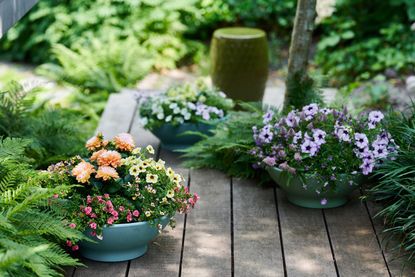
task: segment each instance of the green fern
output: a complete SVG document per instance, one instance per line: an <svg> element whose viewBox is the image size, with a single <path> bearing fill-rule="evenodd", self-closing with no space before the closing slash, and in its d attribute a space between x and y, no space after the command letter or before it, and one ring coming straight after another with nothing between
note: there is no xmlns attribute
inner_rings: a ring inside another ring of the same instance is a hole
<svg viewBox="0 0 415 277"><path fill-rule="evenodd" d="M67 185L61 185L55 186L54 182L48 185L52 188L40 186L51 182L53 176L33 170L24 157L25 149L24 147L28 145L28 141L20 139L4 139L0 144L0 276L62 276L62 266L76 266L81 264L76 260L69 256L59 245L68 239L75 240L83 239L83 235L73 229L68 228L62 213L58 213L50 208L50 200L54 194L70 189Z"/></svg>

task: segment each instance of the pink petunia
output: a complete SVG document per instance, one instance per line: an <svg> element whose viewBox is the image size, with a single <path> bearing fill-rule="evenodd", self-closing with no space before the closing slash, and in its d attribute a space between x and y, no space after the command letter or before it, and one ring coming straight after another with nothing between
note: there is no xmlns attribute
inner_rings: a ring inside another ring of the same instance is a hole
<svg viewBox="0 0 415 277"><path fill-rule="evenodd" d="M67 240L66 243L67 246L70 247L72 246L72 242L69 240Z"/></svg>
<svg viewBox="0 0 415 277"><path fill-rule="evenodd" d="M124 206L120 206L119 209L120 212L123 212L125 210Z"/></svg>
<svg viewBox="0 0 415 277"><path fill-rule="evenodd" d="M73 245L72 248L73 251L75 251L79 250L79 246L77 245Z"/></svg>
<svg viewBox="0 0 415 277"><path fill-rule="evenodd" d="M92 210L92 207L85 207L84 210L85 214L87 215L91 214Z"/></svg>
<svg viewBox="0 0 415 277"><path fill-rule="evenodd" d="M97 224L94 222L92 222L89 224L90 228L95 230L97 228Z"/></svg>
<svg viewBox="0 0 415 277"><path fill-rule="evenodd" d="M112 225L114 223L114 219L115 218L111 217L107 219L107 224Z"/></svg>
<svg viewBox="0 0 415 277"><path fill-rule="evenodd" d="M134 210L132 214L134 215L132 216L139 217L140 214L138 210Z"/></svg>
<svg viewBox="0 0 415 277"><path fill-rule="evenodd" d="M75 223L71 223L70 222L69 227L73 229L76 228L76 224Z"/></svg>

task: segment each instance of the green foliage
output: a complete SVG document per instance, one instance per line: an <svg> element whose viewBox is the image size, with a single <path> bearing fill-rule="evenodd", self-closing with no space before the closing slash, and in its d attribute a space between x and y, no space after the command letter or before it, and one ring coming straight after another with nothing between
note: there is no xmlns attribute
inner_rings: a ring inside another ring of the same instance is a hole
<svg viewBox="0 0 415 277"><path fill-rule="evenodd" d="M213 135L205 138L191 147L184 150L186 159L185 166L196 168L212 168L220 170L231 176L245 178L252 178L259 177L264 179L269 176L261 170L255 169L251 166L255 161L254 157L247 152L255 146L252 134L252 126L262 123L262 110L261 103L251 103L253 104L241 103L243 110L230 113L227 120L218 124L216 128L212 131Z"/></svg>
<svg viewBox="0 0 415 277"><path fill-rule="evenodd" d="M54 184L49 174L39 173L31 169L25 158L25 148L29 145L30 141L19 139L6 139L0 142L0 276L62 276L62 266L73 266L81 264L70 256L58 245L68 239L83 239L82 234L65 226L62 215L52 210L49 205L52 196L68 188L64 185ZM43 188L38 185L47 182L52 188Z"/></svg>
<svg viewBox="0 0 415 277"><path fill-rule="evenodd" d="M52 52L58 61L58 64L51 63L40 66L37 70L37 72L50 78L72 84L83 88L91 92L102 90L112 92L118 91L124 87L134 85L136 81L144 77L149 71L153 64L152 58L148 55L143 47L137 46L138 42L134 39L130 39L119 41L113 39L105 41L95 39L91 41L90 46L81 48L76 51L74 51L60 44L53 47Z"/></svg>
<svg viewBox="0 0 415 277"><path fill-rule="evenodd" d="M408 116L392 112L387 119L389 124L389 130L401 148L395 160L386 161L379 170L377 175L380 179L379 184L370 189L368 192L370 198L376 201L380 201L383 207L377 216L384 217L386 238L399 238L399 243L395 249L402 253L402 249L407 255L407 262L415 265L415 221L414 217L415 211L415 104L413 104L412 111Z"/></svg>
<svg viewBox="0 0 415 277"><path fill-rule="evenodd" d="M81 128L76 125L79 121L75 114L65 110L33 109L33 99L28 92L24 92L22 87L16 83L12 83L2 92L0 92L0 137L14 137L27 138L31 140L30 148L29 146L25 153L31 158L37 167L41 167L77 153L82 146L84 138L87 134L84 133Z"/></svg>
<svg viewBox="0 0 415 277"><path fill-rule="evenodd" d="M287 79L287 94L285 95L284 110L286 113L293 109L299 109L308 104L313 103L322 103L321 91L316 83L314 79L307 76L303 77L305 73L299 72L301 73L296 73L291 77Z"/></svg>
<svg viewBox="0 0 415 277"><path fill-rule="evenodd" d="M415 36L410 27L415 5L411 1L399 0L375 1L353 0L344 0L336 2L336 9L333 15L323 20L320 27L322 34L315 60L325 74L330 76L334 84L343 84L355 80L366 80L390 68L400 72L414 71L415 65Z"/></svg>

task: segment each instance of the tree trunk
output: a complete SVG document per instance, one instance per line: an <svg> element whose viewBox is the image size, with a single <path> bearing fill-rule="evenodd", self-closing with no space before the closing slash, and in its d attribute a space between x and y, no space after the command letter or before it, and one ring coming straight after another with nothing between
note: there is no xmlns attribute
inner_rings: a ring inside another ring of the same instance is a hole
<svg viewBox="0 0 415 277"><path fill-rule="evenodd" d="M307 70L308 60L312 38L312 34L316 15L316 0L298 0L291 40L289 52L288 71L286 83L286 92L284 102L284 110L292 106L297 108L302 103L301 99L307 99L307 95L298 95L308 91L301 88L303 83L309 83L309 78L307 74Z"/></svg>

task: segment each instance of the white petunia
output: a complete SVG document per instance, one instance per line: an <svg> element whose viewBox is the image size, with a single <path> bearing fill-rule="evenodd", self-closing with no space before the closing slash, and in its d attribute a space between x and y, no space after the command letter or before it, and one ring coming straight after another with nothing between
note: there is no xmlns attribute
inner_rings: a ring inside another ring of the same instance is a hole
<svg viewBox="0 0 415 277"><path fill-rule="evenodd" d="M157 119L161 120L164 119L164 114L162 113L158 113L157 115Z"/></svg>
<svg viewBox="0 0 415 277"><path fill-rule="evenodd" d="M172 119L172 115L168 115L165 119L165 122L170 122Z"/></svg>

